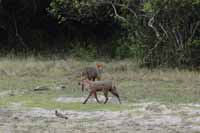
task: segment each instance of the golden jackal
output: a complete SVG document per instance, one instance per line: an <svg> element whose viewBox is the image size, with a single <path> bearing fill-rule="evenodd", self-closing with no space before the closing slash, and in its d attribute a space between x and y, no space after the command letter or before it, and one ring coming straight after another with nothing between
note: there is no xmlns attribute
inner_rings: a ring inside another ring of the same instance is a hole
<svg viewBox="0 0 200 133"><path fill-rule="evenodd" d="M102 79L101 78L101 77L103 70L103 65L101 64L96 64L96 67L87 67L82 70L81 75L81 81L82 79L86 79L94 81L97 79L98 80ZM84 90L84 86L82 84L82 92Z"/></svg>
<svg viewBox="0 0 200 133"><path fill-rule="evenodd" d="M84 68L82 72L81 73L81 77L84 77L90 80L95 81L96 79L100 80L101 79L101 75L103 70L103 65L101 64L96 64L96 67L88 67Z"/></svg>
<svg viewBox="0 0 200 133"><path fill-rule="evenodd" d="M97 92L99 91L103 91L104 95L106 99L105 98L104 104L107 103L108 99L108 92L110 92L115 96L116 96L120 104L121 104L121 101L115 85L114 86L113 81L109 80L99 81L91 81L87 79L85 80L83 80L79 83L89 90L89 92L90 92L88 96L83 103L84 104L86 104L91 95L94 94L95 98L98 103L100 103L97 97Z"/></svg>

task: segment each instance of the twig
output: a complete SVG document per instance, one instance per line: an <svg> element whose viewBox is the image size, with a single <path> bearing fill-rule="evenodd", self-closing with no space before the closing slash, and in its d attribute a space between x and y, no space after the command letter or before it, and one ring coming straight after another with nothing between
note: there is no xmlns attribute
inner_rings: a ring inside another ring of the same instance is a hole
<svg viewBox="0 0 200 133"><path fill-rule="evenodd" d="M137 17L137 15L135 11L127 6L127 5L116 3L108 2L101 0L99 0L95 3L103 4L107 4L116 6L125 8L126 9L136 17Z"/></svg>
<svg viewBox="0 0 200 133"><path fill-rule="evenodd" d="M165 36L164 34L161 38L162 39L159 39L156 43L153 48L150 49L147 56L145 56L147 57L142 60L144 60L150 56L153 52L153 50L157 48L158 46L162 41Z"/></svg>
<svg viewBox="0 0 200 133"><path fill-rule="evenodd" d="M162 9L159 10L150 18L148 22L148 26L152 28L153 29L155 33L157 38L160 40L162 39L160 36L160 34L156 27L154 25L155 17L161 10Z"/></svg>
<svg viewBox="0 0 200 133"><path fill-rule="evenodd" d="M122 20L127 22L127 20L123 17L119 15L115 6L113 5L115 4L111 4L115 14L115 16L121 19L122 19Z"/></svg>
<svg viewBox="0 0 200 133"><path fill-rule="evenodd" d="M159 23L159 25L167 37L169 37L169 36L167 32L161 23Z"/></svg>
<svg viewBox="0 0 200 133"><path fill-rule="evenodd" d="M24 46L26 49L27 47L27 46L24 41L20 34L19 33L16 19L14 14L13 12L13 17L15 29L15 35L19 40L23 47Z"/></svg>
<svg viewBox="0 0 200 133"><path fill-rule="evenodd" d="M200 24L200 20L199 22L198 20L193 30L192 31L191 38L190 36L189 41L192 41L193 38L196 32L196 31L198 28Z"/></svg>

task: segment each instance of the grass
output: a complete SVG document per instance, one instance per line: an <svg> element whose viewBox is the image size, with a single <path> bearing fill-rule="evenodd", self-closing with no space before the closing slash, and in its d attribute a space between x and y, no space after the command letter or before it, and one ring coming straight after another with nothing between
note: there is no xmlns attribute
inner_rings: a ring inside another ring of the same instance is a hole
<svg viewBox="0 0 200 133"><path fill-rule="evenodd" d="M199 95L200 95L200 91L197 85L196 88L190 87L194 85L193 84L179 83L174 82L158 81L153 82L151 81L137 81L137 83L125 83L121 84L121 87L124 88L124 91L122 91L122 95L131 102L136 102L140 101L144 102L151 101L159 102L174 103L196 103L200 102Z"/></svg>
<svg viewBox="0 0 200 133"><path fill-rule="evenodd" d="M89 65L93 65L97 62L105 63L105 72L102 79L114 79L119 91L122 101L128 101L129 103L136 102L153 102L176 103L174 104L183 103L199 103L200 92L199 88L200 82L200 76L198 72L185 70L158 69L151 71L147 69L138 68L138 63L130 60L124 60L118 61L112 60L108 62L100 61L88 62L90 61L84 61L72 58L66 59L54 59L56 60L49 59L43 60L32 57L28 58L18 58L14 57L10 58L0 58L0 107L12 105L10 104L13 103L19 102L28 107L39 107L51 109L57 108L62 109L83 110L87 111L94 110L122 110L129 107L125 105L111 104L102 105L96 104L88 104L84 105L75 102L69 103L59 103L54 100L56 97L63 96L78 97L83 95L77 83L80 78L78 74L81 68ZM38 86L47 86L52 90L43 92L37 92L31 91ZM12 91L9 93L14 93L14 96L7 95L1 97L1 93L6 91ZM63 90L55 90L60 85L67 87ZM88 95L84 92L84 96Z"/></svg>
<svg viewBox="0 0 200 133"><path fill-rule="evenodd" d="M114 104L100 104L90 103L83 105L80 100L80 102L76 102L62 103L56 102L55 98L56 99L59 96L69 95L69 92L67 95L66 91L56 91L50 90L52 91L42 92L43 93L39 92L37 93L33 92L29 92L25 93L25 94L5 97L5 98L0 100L0 106L4 107L8 107L12 105L14 103L21 103L24 105L22 106L31 107L36 107L50 109L59 109L68 110L87 111L95 111L104 110L117 111L121 110L128 109L128 106L126 105ZM70 97L72 96L74 95L70 95Z"/></svg>

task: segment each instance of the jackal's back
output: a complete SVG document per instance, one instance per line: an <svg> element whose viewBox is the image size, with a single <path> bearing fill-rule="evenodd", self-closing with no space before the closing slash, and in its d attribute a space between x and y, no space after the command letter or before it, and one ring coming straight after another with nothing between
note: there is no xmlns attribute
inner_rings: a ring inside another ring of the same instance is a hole
<svg viewBox="0 0 200 133"><path fill-rule="evenodd" d="M101 71L97 69L99 68L91 67L88 67L84 68L81 74L81 76L86 78L90 80L94 80L93 81L96 79L100 79L101 75L100 72Z"/></svg>

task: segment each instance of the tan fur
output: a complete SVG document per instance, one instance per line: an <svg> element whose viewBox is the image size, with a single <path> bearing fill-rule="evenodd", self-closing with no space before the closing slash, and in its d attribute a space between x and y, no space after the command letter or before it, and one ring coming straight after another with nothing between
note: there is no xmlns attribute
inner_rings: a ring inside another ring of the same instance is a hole
<svg viewBox="0 0 200 133"><path fill-rule="evenodd" d="M81 75L84 79L85 76L85 79L93 80L94 82L97 78L100 79L101 79L101 72L103 69L103 65L101 64L96 64L96 67L88 67L84 68L81 74Z"/></svg>
<svg viewBox="0 0 200 133"><path fill-rule="evenodd" d="M101 64L96 64L96 67L87 67L82 70L81 75L81 80L86 79L94 81L97 80L101 80L101 74L103 70L103 65ZM84 90L84 86L82 86L82 92Z"/></svg>
<svg viewBox="0 0 200 133"><path fill-rule="evenodd" d="M113 81L110 80L98 81L83 80L81 83L84 87L88 89L89 93L90 92L88 96L83 103L83 104L87 103L88 100L93 93L95 97L97 102L100 103L97 97L97 94L95 94L99 91L103 91L104 95L106 99L105 98L104 104L107 103L108 99L108 92L112 93L112 94L118 98L120 105L121 103L121 101L115 85L114 86Z"/></svg>

